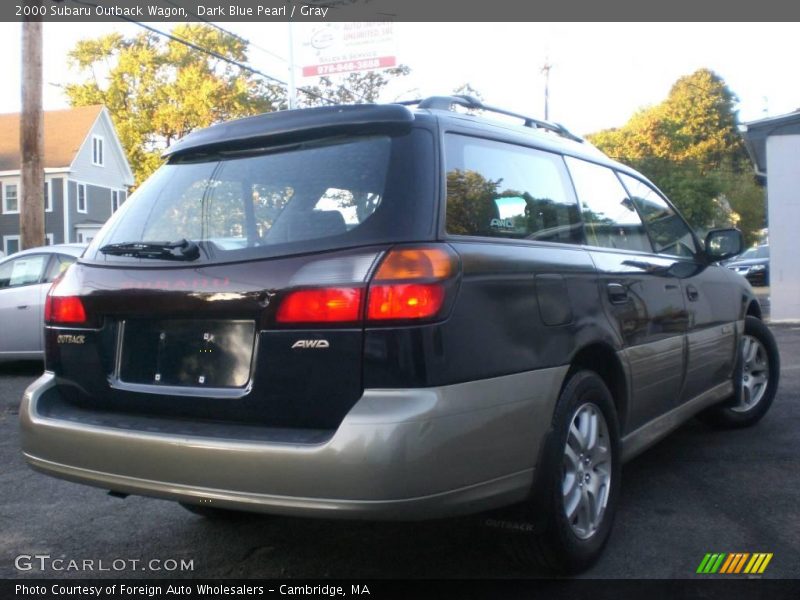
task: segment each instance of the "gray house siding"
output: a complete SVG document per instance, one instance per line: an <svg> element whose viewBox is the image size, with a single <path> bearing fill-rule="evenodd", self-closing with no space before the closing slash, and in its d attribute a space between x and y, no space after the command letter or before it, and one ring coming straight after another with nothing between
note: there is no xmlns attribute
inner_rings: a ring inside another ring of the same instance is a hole
<svg viewBox="0 0 800 600"><path fill-rule="evenodd" d="M65 242L64 237L64 222L63 199L63 178L53 178L51 181L51 197L52 211L45 213L45 232L53 234L53 241L57 244Z"/></svg>
<svg viewBox="0 0 800 600"><path fill-rule="evenodd" d="M3 242L4 236L13 235L19 235L19 214L8 214L2 213L2 202L0 202L0 251L4 251L4 246ZM0 182L0 201L2 198L4 182Z"/></svg>
<svg viewBox="0 0 800 600"><path fill-rule="evenodd" d="M125 188L126 173L123 163L124 157L119 154L113 146L114 134L105 115L101 113L81 147L71 166L72 178L78 181L90 181L96 185L108 188ZM92 137L98 135L103 138L103 166L93 165L93 146Z"/></svg>
<svg viewBox="0 0 800 600"><path fill-rule="evenodd" d="M53 243L64 243L63 204L63 178L51 178L51 197L52 211L45 213L45 234L52 234L53 239ZM20 225L19 214L13 213L11 214L0 214L0 250L3 250L3 237L11 235L20 236ZM2 198L2 188L3 182L0 182L0 198Z"/></svg>
<svg viewBox="0 0 800 600"><path fill-rule="evenodd" d="M111 215L111 189L90 184L84 184L86 188L86 212L78 212L78 185L83 182L68 181L69 206L70 241L77 242L77 233L75 227L87 222L101 224L105 222Z"/></svg>
<svg viewBox="0 0 800 600"><path fill-rule="evenodd" d="M70 164L53 170L48 178L51 182L51 195L52 211L45 213L45 232L51 235L54 243L76 242L78 238L78 227L88 237L112 215L112 190L119 192L121 202L127 199L127 187L133 184L133 177L107 111L102 109ZM3 236L19 236L19 214L3 214L0 205L0 249L3 249ZM78 212L78 184L86 185L86 212ZM0 194L2 194L2 185L8 181L19 183L19 173L0 177ZM102 161L96 161L94 140L98 137L102 139Z"/></svg>

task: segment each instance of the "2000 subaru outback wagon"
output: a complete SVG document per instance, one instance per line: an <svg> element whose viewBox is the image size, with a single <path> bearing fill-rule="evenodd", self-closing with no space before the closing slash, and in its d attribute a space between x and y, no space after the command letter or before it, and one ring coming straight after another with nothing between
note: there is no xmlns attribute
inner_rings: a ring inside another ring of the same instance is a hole
<svg viewBox="0 0 800 600"><path fill-rule="evenodd" d="M222 124L189 135L170 149L168 162L112 217L82 257L50 290L46 314L46 373L25 392L21 413L24 453L31 466L45 473L119 492L175 499L194 511L248 510L277 514L351 518L414 519L473 513L512 506L530 533L510 536L520 556L569 572L591 565L608 539L620 491L620 465L697 412L720 425L741 426L756 423L772 404L778 382L778 353L750 287L743 278L716 263L742 249L738 230L717 230L702 243L661 193L640 174L610 159L560 126L523 117L519 126L452 111L454 105L502 113L466 97L436 97L411 104L329 107L274 113Z"/></svg>

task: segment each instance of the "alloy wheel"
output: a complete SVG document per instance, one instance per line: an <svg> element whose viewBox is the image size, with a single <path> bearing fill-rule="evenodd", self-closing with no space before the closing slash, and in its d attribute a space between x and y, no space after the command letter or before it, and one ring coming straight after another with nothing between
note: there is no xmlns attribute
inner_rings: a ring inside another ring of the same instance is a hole
<svg viewBox="0 0 800 600"><path fill-rule="evenodd" d="M764 398L769 382L769 361L766 349L757 337L744 335L742 340L741 351L742 370L741 375L741 392L738 404L730 409L736 412L745 412L754 408Z"/></svg>
<svg viewBox="0 0 800 600"><path fill-rule="evenodd" d="M585 403L578 408L570 421L569 431L564 451L563 463L562 489L564 513L575 535L581 539L588 539L595 533L602 523L609 496L613 460L608 427L602 412L597 406L591 403Z"/></svg>

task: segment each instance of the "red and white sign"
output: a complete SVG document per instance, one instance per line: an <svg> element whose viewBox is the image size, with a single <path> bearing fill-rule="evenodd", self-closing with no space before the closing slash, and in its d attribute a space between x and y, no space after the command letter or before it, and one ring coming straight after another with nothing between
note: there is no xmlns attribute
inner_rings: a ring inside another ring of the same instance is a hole
<svg viewBox="0 0 800 600"><path fill-rule="evenodd" d="M310 25L302 45L302 73L304 77L318 77L350 72L389 68L397 65L394 46L394 28L392 23L352 22L354 23L327 23Z"/></svg>

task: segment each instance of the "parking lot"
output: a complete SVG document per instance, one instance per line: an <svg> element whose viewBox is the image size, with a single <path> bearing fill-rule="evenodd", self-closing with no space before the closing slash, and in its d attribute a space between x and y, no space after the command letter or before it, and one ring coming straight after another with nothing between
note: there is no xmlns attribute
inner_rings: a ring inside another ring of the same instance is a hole
<svg viewBox="0 0 800 600"><path fill-rule="evenodd" d="M279 517L248 516L224 522L204 520L167 501L133 497L121 501L100 490L46 477L27 468L20 455L17 407L24 388L39 374L40 364L13 364L0 367L0 577L105 576L151 577L168 576L206 577L486 578L537 575L516 569L496 543L499 532L476 527L474 520L401 524L304 520ZM800 578L800 416L800 326L774 326L782 357L781 387L773 409L755 429L717 432L694 420L624 467L620 510L608 548L599 563L584 576L600 578L690 578L707 552L769 552L775 554L763 578ZM95 571L17 570L14 559L20 555L48 555L54 559L103 561L105 566L126 561L122 570ZM164 568L184 559L192 569L169 571Z"/></svg>

